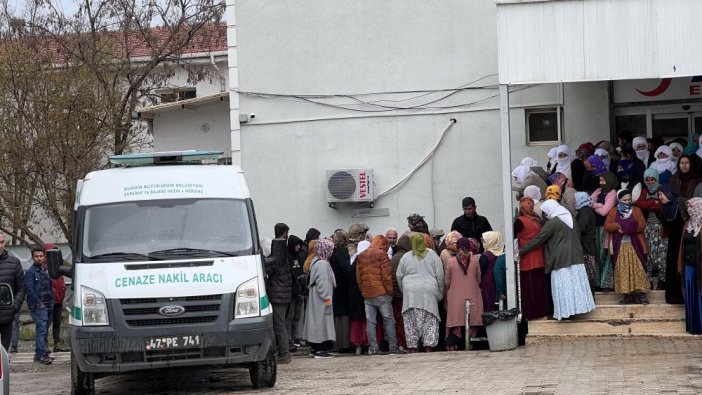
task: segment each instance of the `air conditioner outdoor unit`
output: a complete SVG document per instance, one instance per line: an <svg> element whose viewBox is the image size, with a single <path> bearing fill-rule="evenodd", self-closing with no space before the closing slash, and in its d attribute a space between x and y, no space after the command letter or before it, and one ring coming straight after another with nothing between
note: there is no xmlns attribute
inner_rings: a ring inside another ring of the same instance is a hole
<svg viewBox="0 0 702 395"><path fill-rule="evenodd" d="M374 198L373 169L335 169L326 171L327 189L327 202L332 206L336 203L345 202L349 203L360 202L373 202Z"/></svg>

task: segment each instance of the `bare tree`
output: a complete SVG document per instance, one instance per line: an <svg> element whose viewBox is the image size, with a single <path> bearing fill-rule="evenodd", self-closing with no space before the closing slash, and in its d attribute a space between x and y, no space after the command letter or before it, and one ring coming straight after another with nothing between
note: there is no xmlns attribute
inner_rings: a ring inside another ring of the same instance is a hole
<svg viewBox="0 0 702 395"><path fill-rule="evenodd" d="M147 138L144 124L133 119L132 114L152 97L154 89L163 85L178 67L186 69L190 80L195 81L208 77L210 72L205 66L188 64L182 55L191 51L191 46L204 49L219 47L225 42L221 21L225 3L217 0L126 0L80 1L75 15L67 15L50 0L37 0L20 12L9 9L6 4L0 17L0 139L4 147L0 155L0 228L24 244L44 244L39 230L41 223L70 242L73 236L72 215L76 181L91 171L107 167L107 156L140 149Z"/></svg>

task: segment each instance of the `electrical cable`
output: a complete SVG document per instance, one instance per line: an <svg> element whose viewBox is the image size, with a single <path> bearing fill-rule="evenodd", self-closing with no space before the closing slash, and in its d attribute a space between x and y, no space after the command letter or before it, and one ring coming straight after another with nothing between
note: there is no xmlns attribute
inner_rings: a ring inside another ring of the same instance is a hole
<svg viewBox="0 0 702 395"><path fill-rule="evenodd" d="M433 157L434 152L435 152L447 133L457 121L455 118L452 118L444 129L441 133L439 138L435 144L432 148L417 166L409 172L406 176L401 179L396 183L384 191L377 195L376 199L386 195L391 192L395 189L402 185L424 165L427 161Z"/></svg>

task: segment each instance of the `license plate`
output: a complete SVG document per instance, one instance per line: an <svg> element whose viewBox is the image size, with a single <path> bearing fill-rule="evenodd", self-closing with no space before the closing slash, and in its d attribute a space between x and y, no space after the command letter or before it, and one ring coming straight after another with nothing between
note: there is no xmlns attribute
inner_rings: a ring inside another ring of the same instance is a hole
<svg viewBox="0 0 702 395"><path fill-rule="evenodd" d="M176 336L170 336L154 337L146 339L146 351L154 350L188 348L197 348L201 346L201 342L200 335L180 335Z"/></svg>

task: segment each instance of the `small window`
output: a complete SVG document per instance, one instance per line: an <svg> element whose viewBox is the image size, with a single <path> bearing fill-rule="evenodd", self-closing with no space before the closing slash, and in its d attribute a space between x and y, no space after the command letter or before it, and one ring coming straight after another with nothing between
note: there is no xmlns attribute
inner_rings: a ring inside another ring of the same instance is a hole
<svg viewBox="0 0 702 395"><path fill-rule="evenodd" d="M526 127L527 145L552 145L563 141L562 128L562 107L545 107L543 108L536 108L526 109Z"/></svg>
<svg viewBox="0 0 702 395"><path fill-rule="evenodd" d="M185 87L187 88L168 89L162 90L158 92L162 103L170 103L178 101L196 98L196 88L192 87Z"/></svg>

